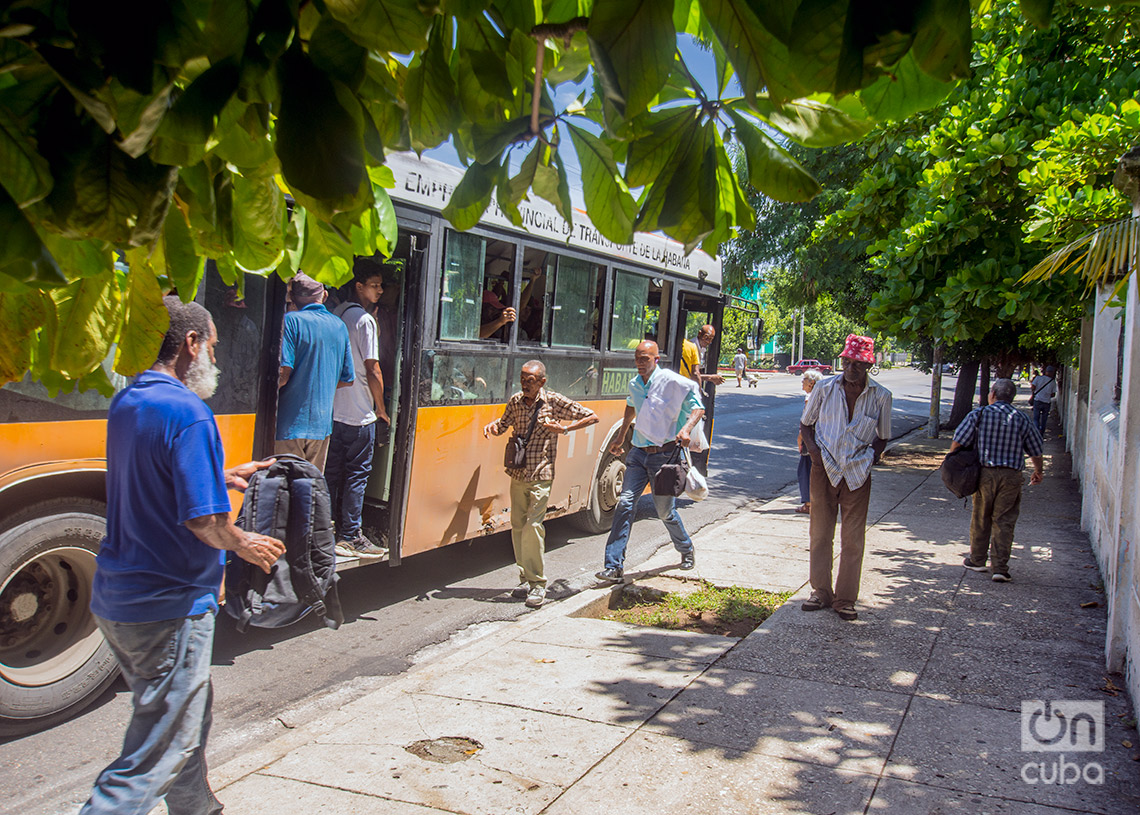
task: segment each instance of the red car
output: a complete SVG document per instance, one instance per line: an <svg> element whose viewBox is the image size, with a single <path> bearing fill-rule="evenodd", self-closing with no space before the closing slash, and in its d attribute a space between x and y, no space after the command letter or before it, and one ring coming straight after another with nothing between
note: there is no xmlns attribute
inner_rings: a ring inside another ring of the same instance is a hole
<svg viewBox="0 0 1140 815"><path fill-rule="evenodd" d="M801 359L798 363L788 366L786 370L790 374L797 375L801 375L808 370L819 370L823 375L828 375L832 373L832 366L822 363L814 359Z"/></svg>

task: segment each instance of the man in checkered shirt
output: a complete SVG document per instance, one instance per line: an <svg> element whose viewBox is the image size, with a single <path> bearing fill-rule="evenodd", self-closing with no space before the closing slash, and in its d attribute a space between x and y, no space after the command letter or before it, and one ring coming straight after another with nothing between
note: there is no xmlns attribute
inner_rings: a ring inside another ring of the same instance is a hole
<svg viewBox="0 0 1140 815"><path fill-rule="evenodd" d="M991 388L988 405L974 410L958 425L950 450L973 445L977 449L982 466L979 491L974 495L970 534L971 553L962 564L972 571L985 572L989 554L993 582L1007 582L1011 579L1008 567L1016 522L1019 515L1023 482L1024 456L1029 455L1034 465L1030 485L1040 484L1043 478L1042 435L1029 419L1011 405L1017 390L1011 379L997 379Z"/></svg>
<svg viewBox="0 0 1140 815"><path fill-rule="evenodd" d="M553 480L558 436L595 424L600 420L593 411L556 392L545 389L546 369L542 362L533 359L523 365L520 375L521 390L510 398L501 417L485 426L484 437L499 436L511 426L516 436L525 437L536 408L537 416L534 429L525 448L524 468L506 468L510 481L512 539L516 562L520 572L520 584L511 595L525 600L527 607L537 608L544 602L547 582L544 573L545 514Z"/></svg>

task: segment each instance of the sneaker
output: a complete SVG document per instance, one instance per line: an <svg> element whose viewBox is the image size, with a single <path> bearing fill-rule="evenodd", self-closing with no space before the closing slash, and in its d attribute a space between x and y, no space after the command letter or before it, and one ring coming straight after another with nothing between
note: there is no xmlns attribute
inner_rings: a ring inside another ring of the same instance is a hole
<svg viewBox="0 0 1140 815"><path fill-rule="evenodd" d="M511 591L511 597L515 599L525 599L528 595L530 588L530 584L523 580L516 588Z"/></svg>
<svg viewBox="0 0 1140 815"><path fill-rule="evenodd" d="M980 565L975 563L968 557L963 560L963 565L966 569L977 572L986 572L987 568L984 564Z"/></svg>
<svg viewBox="0 0 1140 815"><path fill-rule="evenodd" d="M546 590L544 586L536 584L530 587L526 596L525 605L531 608L538 608L543 604L546 594Z"/></svg>
<svg viewBox="0 0 1140 815"><path fill-rule="evenodd" d="M1011 581L1011 575L1007 572L994 572L991 578L993 582L1005 583Z"/></svg>
<svg viewBox="0 0 1140 815"><path fill-rule="evenodd" d="M837 615L842 619L846 621L854 621L858 619L858 614L853 606L848 607L838 607L834 609Z"/></svg>
<svg viewBox="0 0 1140 815"><path fill-rule="evenodd" d="M338 540L335 545L335 555L344 557L357 558L358 556L352 544L347 541L342 540Z"/></svg>
<svg viewBox="0 0 1140 815"><path fill-rule="evenodd" d="M361 559L376 559L388 556L388 550L378 546L366 537L362 535L351 542L355 556Z"/></svg>
<svg viewBox="0 0 1140 815"><path fill-rule="evenodd" d="M817 591L813 591L808 600L804 601L800 609L806 612L814 612L830 606L830 601L825 599L821 592Z"/></svg>
<svg viewBox="0 0 1140 815"><path fill-rule="evenodd" d="M614 583L624 582L623 568L609 568L595 574L595 578L600 581Z"/></svg>
<svg viewBox="0 0 1140 815"><path fill-rule="evenodd" d="M694 552L690 551L682 554L680 566L680 570L691 570L695 568L695 557Z"/></svg>

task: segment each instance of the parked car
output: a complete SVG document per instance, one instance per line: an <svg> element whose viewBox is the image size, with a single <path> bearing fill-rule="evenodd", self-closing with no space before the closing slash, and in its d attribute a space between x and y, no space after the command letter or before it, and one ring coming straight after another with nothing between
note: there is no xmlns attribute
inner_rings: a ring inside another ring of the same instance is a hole
<svg viewBox="0 0 1140 815"><path fill-rule="evenodd" d="M817 370L826 375L832 373L832 366L822 363L814 359L801 359L798 363L788 366L786 370L790 374L797 375L801 375L808 370Z"/></svg>
<svg viewBox="0 0 1140 815"><path fill-rule="evenodd" d="M952 375L957 373L957 367L952 363L942 363L942 374L950 374Z"/></svg>

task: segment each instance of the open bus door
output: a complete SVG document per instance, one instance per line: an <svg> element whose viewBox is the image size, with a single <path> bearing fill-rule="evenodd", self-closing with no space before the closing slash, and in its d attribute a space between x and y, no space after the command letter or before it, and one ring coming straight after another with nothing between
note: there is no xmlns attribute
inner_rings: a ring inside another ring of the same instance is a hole
<svg viewBox="0 0 1140 815"><path fill-rule="evenodd" d="M719 355L720 333L724 304L720 295L681 291L679 299L679 313L675 325L674 347L677 351L679 369L682 344L684 340L694 341L700 327L708 323L718 329L717 333L705 354L704 374L716 374ZM705 432L711 446L713 435L716 385L712 382L706 382L701 386L705 411ZM693 462L701 472L707 476L710 449L692 455Z"/></svg>

